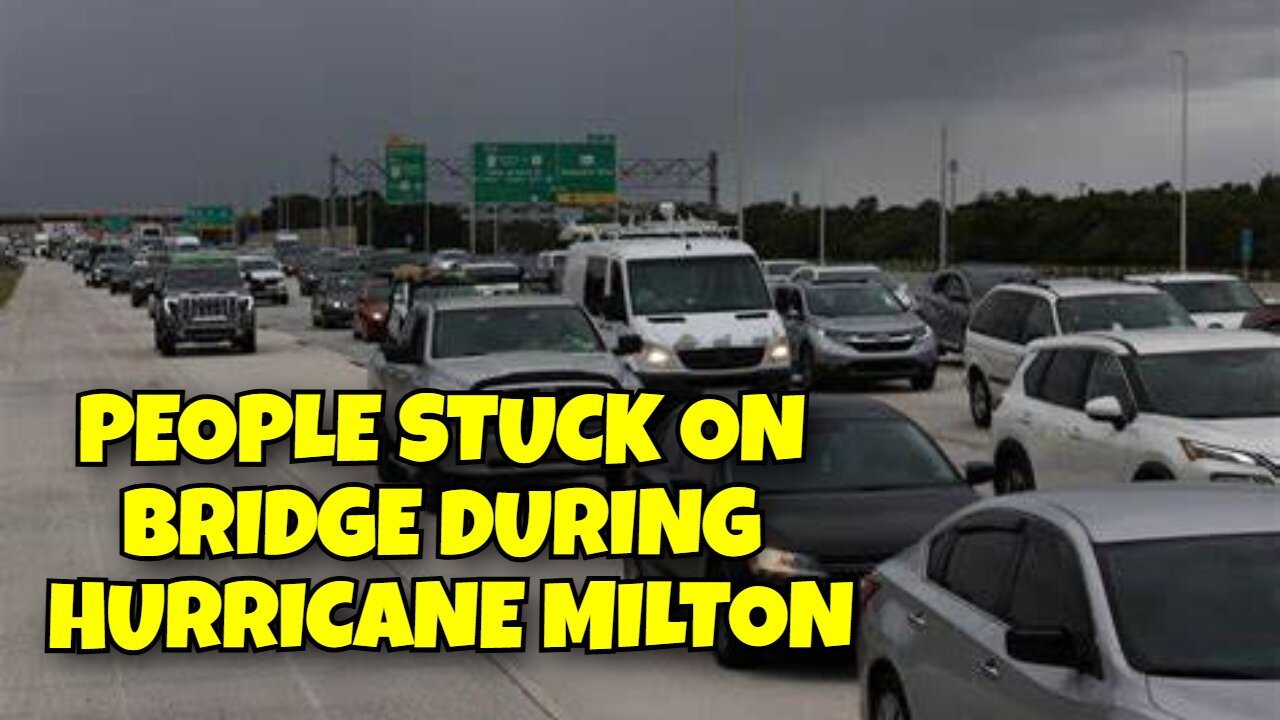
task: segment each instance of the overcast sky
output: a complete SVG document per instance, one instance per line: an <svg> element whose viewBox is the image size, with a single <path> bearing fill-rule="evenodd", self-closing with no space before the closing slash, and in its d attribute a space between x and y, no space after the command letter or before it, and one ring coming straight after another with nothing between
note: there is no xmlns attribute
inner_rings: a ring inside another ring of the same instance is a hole
<svg viewBox="0 0 1280 720"><path fill-rule="evenodd" d="M466 157L474 140L576 140L593 131L615 132L626 157L722 154L724 202L733 204L733 0L0 0L0 208L179 205L189 201L257 203L278 187L319 192L325 183L327 154L373 155L389 132L427 139L432 155ZM1191 55L1191 183L1247 182L1280 169L1280 1L1265 0L746 0L746 178L749 198L817 197L824 172L831 203L874 193L889 202L915 202L936 192L939 125L949 119L963 200L982 190L1024 186L1051 192L1145 185L1176 178L1176 106L1173 49L1186 47Z"/></svg>

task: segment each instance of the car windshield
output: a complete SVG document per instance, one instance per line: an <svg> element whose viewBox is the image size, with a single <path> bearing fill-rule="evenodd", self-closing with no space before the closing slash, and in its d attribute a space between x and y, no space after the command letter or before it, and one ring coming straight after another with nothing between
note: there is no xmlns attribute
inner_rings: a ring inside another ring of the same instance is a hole
<svg viewBox="0 0 1280 720"><path fill-rule="evenodd" d="M433 333L432 354L434 358L453 358L514 352L537 351L568 353L598 353L604 350L601 339L583 312L575 306L530 306L439 311L435 316Z"/></svg>
<svg viewBox="0 0 1280 720"><path fill-rule="evenodd" d="M770 306L769 296L758 262L749 255L712 257L686 257L665 259L633 260L628 262L628 276L633 313L640 316L754 310L767 310Z"/></svg>
<svg viewBox="0 0 1280 720"><path fill-rule="evenodd" d="M806 288L806 298L811 314L824 317L878 316L902 314L905 310L898 298L878 283L864 283L818 286Z"/></svg>
<svg viewBox="0 0 1280 720"><path fill-rule="evenodd" d="M237 289L241 287L242 281L236 265L228 264L181 266L172 266L169 271L167 281L167 286L170 290L211 289Z"/></svg>
<svg viewBox="0 0 1280 720"><path fill-rule="evenodd" d="M242 270L250 271L263 270L279 270L278 263L274 260L263 258L251 258L240 261L240 266Z"/></svg>
<svg viewBox="0 0 1280 720"><path fill-rule="evenodd" d="M363 277L358 274L336 274L326 276L323 283L325 292L331 294L354 294L358 288Z"/></svg>
<svg viewBox="0 0 1280 720"><path fill-rule="evenodd" d="M1093 295L1060 299L1057 304L1059 318L1063 333L1072 333L1093 331L1160 328L1167 327L1194 327L1194 322L1185 309L1170 297L1162 293L1120 293L1108 295Z"/></svg>
<svg viewBox="0 0 1280 720"><path fill-rule="evenodd" d="M765 493L800 492L853 492L954 484L960 481L955 469L923 432L910 422L894 419L865 419L824 418L811 420L806 433L804 461L780 466L764 464L735 464L732 481L757 486Z"/></svg>
<svg viewBox="0 0 1280 720"><path fill-rule="evenodd" d="M1135 362L1138 376L1145 391L1147 409L1154 413L1178 417L1207 419L1224 418L1280 417L1280 349L1271 348L1154 355L1137 358Z"/></svg>
<svg viewBox="0 0 1280 720"><path fill-rule="evenodd" d="M1200 282L1178 282L1162 284L1160 287L1169 294L1188 311L1194 313L1245 312L1252 310L1262 305L1261 300L1248 284L1238 280L1216 280Z"/></svg>
<svg viewBox="0 0 1280 720"><path fill-rule="evenodd" d="M1121 644L1130 665L1142 672L1155 675L1205 679L1280 680L1280 533L1132 542L1099 545L1097 551Z"/></svg>

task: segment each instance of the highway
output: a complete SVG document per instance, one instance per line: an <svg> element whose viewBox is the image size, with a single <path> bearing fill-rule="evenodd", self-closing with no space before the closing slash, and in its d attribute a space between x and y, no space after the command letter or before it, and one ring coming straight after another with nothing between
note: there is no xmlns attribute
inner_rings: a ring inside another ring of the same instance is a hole
<svg viewBox="0 0 1280 720"><path fill-rule="evenodd" d="M374 469L289 464L277 453L265 468L188 464L166 468L129 466L127 444L115 446L108 468L75 468L73 438L75 393L90 389L175 389L228 396L249 388L364 388L366 377L351 355L371 349L351 344L349 331L304 330L305 303L263 309L258 354L186 353L168 360L154 352L147 313L129 307L127 298L89 289L65 264L34 260L0 321L0 543L6 549L0 575L0 718L180 719L253 717L327 719L352 717L569 718L856 718L858 694L850 666L800 662L741 673L720 669L709 654L669 650L610 655L446 653L442 654L298 653L225 654L65 655L42 653L46 579L86 576L119 579L254 575L272 579L348 577L479 576L583 577L620 574L617 561L536 560L516 565L491 552L463 560L370 561L338 562L317 551L289 560L131 561L118 555L118 491L133 483L295 484L317 493L344 481L375 482ZM918 398L903 392L897 402L943 408L942 391ZM948 414L960 419L964 407L957 396ZM431 516L427 516L426 538L435 536ZM536 618L536 598L523 616Z"/></svg>

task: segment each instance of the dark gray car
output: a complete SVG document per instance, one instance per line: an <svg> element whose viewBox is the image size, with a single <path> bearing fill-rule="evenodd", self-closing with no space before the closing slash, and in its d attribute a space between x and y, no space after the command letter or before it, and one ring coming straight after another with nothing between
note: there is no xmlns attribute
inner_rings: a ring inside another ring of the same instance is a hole
<svg viewBox="0 0 1280 720"><path fill-rule="evenodd" d="M915 290L916 309L933 330L942 351L959 353L964 347L966 329L973 309L997 285L1016 282L1030 282L1038 279L1038 271L1028 266L996 264L962 264L941 271L930 277L924 287Z"/></svg>

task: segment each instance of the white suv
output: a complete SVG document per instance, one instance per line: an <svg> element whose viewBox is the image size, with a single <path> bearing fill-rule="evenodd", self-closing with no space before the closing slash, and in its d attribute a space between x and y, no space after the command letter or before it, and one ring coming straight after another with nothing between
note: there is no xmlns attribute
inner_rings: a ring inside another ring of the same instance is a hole
<svg viewBox="0 0 1280 720"><path fill-rule="evenodd" d="M1185 307L1200 327L1238 329L1248 313L1264 305L1263 301L1251 287L1237 276L1226 274L1198 273L1172 273L1172 274L1128 276L1126 280L1150 285L1164 290Z"/></svg>
<svg viewBox="0 0 1280 720"><path fill-rule="evenodd" d="M1170 330L1094 333L1045 340L1034 344L994 416L993 431L998 492L1147 480L1186 480L1280 484L1280 336L1254 331L1217 332Z"/></svg>
<svg viewBox="0 0 1280 720"><path fill-rule="evenodd" d="M1028 344L1040 338L1088 331L1172 327L1194 327L1194 321L1177 302L1160 290L1146 285L1083 279L1069 279L1000 285L987 294L975 310L966 331L964 349L964 367L972 418L979 427L987 427L1000 394L1012 378L1022 359Z"/></svg>

